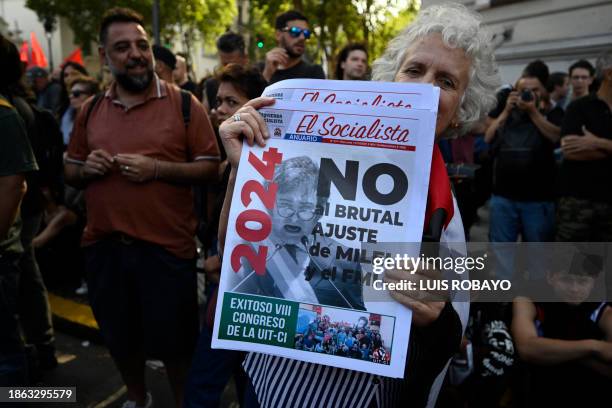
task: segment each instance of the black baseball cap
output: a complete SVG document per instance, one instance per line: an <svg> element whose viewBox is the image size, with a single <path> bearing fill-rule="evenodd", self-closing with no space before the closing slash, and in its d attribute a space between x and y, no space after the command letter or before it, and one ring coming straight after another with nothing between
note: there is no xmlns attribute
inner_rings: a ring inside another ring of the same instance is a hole
<svg viewBox="0 0 612 408"><path fill-rule="evenodd" d="M170 68L174 70L176 66L176 57L172 51L165 47L157 45L153 45L152 49L153 49L154 58L163 62Z"/></svg>

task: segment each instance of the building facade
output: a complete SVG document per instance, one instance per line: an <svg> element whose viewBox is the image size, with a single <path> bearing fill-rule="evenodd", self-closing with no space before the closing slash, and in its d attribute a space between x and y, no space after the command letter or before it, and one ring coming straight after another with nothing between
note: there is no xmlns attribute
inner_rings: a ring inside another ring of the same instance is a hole
<svg viewBox="0 0 612 408"><path fill-rule="evenodd" d="M608 0L458 0L465 5L481 13L484 21L488 25L495 35L496 56L500 66L500 73L504 83L514 83L527 63L536 59L541 59L548 64L550 71L566 71L571 64L582 57L593 62L599 53L612 48L612 1ZM434 4L444 3L444 0L422 0L422 8Z"/></svg>

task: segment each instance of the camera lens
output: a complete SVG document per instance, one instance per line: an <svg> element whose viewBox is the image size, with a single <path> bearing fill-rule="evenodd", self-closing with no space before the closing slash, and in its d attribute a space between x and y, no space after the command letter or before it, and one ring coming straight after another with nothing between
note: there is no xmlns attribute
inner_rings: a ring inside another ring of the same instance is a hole
<svg viewBox="0 0 612 408"><path fill-rule="evenodd" d="M523 90L521 94L521 100L525 102L529 102L533 100L533 95L531 91L529 90Z"/></svg>

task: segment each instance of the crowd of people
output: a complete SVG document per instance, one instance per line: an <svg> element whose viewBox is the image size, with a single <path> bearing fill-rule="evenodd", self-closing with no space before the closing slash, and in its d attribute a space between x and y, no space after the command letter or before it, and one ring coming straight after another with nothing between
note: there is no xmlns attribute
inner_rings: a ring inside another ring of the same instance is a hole
<svg viewBox="0 0 612 408"><path fill-rule="evenodd" d="M548 277L559 298L559 303L542 304L523 297L510 304L469 305L464 302L429 302L404 292L392 292L392 297L413 311L405 380L328 367L321 372L329 386L319 390L318 365L269 355L210 349L225 235L242 142L263 145L269 136L257 110L274 102L260 96L267 85L290 78L326 79L325 69L306 60L306 44L314 35L306 15L292 10L277 16L275 24L276 47L266 52L264 62L250 63L242 35L228 31L216 41L220 67L198 82L190 74L188 57L150 43L142 17L130 9L114 8L105 13L99 32L99 54L106 71L97 78L76 62L65 63L54 77L41 67L24 70L15 44L0 36L0 197L0 386L36 384L39 371L57 367L54 334L46 284L69 283L79 296L87 296L105 342L127 388L126 408L154 406L143 375L146 358L162 360L178 407L218 407L223 389L233 375L243 406L317 406L332 400L354 407L390 407L408 401L415 406L425 406L442 392L439 404L496 407L509 391L524 398L519 406L541 406L553 396L561 405L578 383L596 406L612 375L612 306L586 302L594 274ZM580 59L565 72L552 72L541 59L529 63L515 83L501 86L488 34L478 15L457 4L422 9L414 22L389 43L386 52L369 68L367 47L348 43L338 54L332 79L431 83L440 88L436 138L427 214L442 214L443 237L462 240L478 217L476 210L488 201L490 210L490 242L542 241L612 242L612 191L607 176L612 173L612 50L599 57L595 65ZM295 348L388 364L392 352L365 318L353 326L319 317L295 337ZM476 349L473 371L461 381L444 380L449 365L453 371L469 343ZM195 254L203 258L206 303L198 307ZM315 189L291 185L313 207L320 200ZM587 295L569 297L569 284L582 284ZM302 227L314 218L298 221L300 210L283 217ZM517 369L528 373L518 385L514 380ZM388 279L399 280L405 277L396 271ZM453 400L446 390L458 388Z"/></svg>
<svg viewBox="0 0 612 408"><path fill-rule="evenodd" d="M340 356L347 357L384 364L389 364L391 357L390 348L386 348L379 331L370 328L368 319L364 316L360 317L357 323L353 325L347 322L332 322L328 315L318 316L308 324L306 328L295 336L295 349Z"/></svg>

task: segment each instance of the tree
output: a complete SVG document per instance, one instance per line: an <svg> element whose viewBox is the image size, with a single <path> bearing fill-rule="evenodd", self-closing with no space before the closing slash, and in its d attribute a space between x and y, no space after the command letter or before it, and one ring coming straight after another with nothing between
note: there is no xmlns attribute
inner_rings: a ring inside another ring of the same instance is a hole
<svg viewBox="0 0 612 408"><path fill-rule="evenodd" d="M187 34L188 40L199 38L210 44L230 26L236 13L236 8L233 0L196 0L184 1L160 0L160 23L162 38L170 41L176 38L178 34L183 35ZM75 42L81 46L85 52L89 52L91 43L97 41L98 31L102 16L107 9L112 7L112 3L106 0L26 0L26 6L35 11L41 20L49 15L62 17L66 19L75 36ZM146 26L150 28L151 20L152 0L123 0L120 6L131 8L143 15Z"/></svg>

